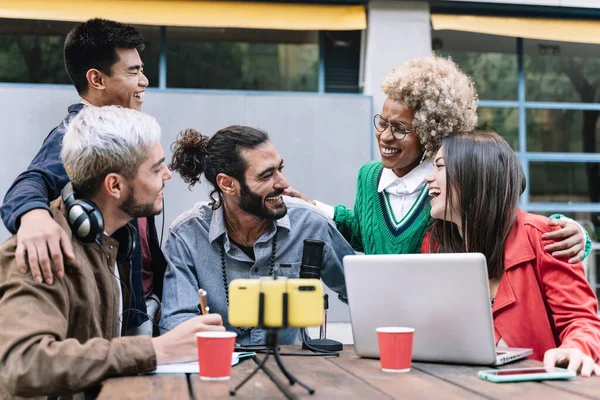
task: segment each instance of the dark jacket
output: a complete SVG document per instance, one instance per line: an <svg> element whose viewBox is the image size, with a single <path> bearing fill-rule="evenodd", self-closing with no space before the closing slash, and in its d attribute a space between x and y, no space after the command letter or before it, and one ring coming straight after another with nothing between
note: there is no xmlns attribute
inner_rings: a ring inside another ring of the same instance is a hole
<svg viewBox="0 0 600 400"><path fill-rule="evenodd" d="M81 103L71 105L68 109L68 114L60 124L52 130L45 140L41 148L25 172L21 173L15 180L6 194L0 212L2 219L6 227L14 235L18 230L21 216L34 209L45 209L51 211L48 203L58 197L62 189L68 181L68 177L62 163L60 156L62 142L67 126L71 119L81 111L85 105ZM129 327L137 327L147 320L142 281L142 260L140 246L138 246L132 261L131 279L132 283L131 308L141 312L131 312L127 314ZM154 218L148 217L148 239L152 255L152 269L154 273L154 292L162 299L162 282L166 266L166 262L159 245ZM136 221L131 221L137 227Z"/></svg>
<svg viewBox="0 0 600 400"><path fill-rule="evenodd" d="M16 236L12 237L0 246L0 318L2 325L0 332L0 398L51 396L69 396L80 392L75 398L83 398L83 393L97 393L97 386L105 379L112 376L133 375L154 370L156 366L156 357L152 339L146 336L119 337L119 283L123 297L123 310L128 307L126 294L129 289L129 262L118 264L120 279L114 273L119 243L113 238L105 236L100 240L101 248L95 243L87 244L79 241L72 234L65 217L66 212L64 204L60 198L52 203L51 208L55 221L65 230L72 241L75 259L67 262L65 276L51 285L35 282L30 274L22 274L18 269L15 258ZM126 329L124 321L122 331Z"/></svg>

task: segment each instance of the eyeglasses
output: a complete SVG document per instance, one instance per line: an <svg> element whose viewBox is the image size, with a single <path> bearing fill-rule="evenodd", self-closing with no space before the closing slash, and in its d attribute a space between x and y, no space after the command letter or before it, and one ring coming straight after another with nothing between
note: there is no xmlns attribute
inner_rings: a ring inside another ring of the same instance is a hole
<svg viewBox="0 0 600 400"><path fill-rule="evenodd" d="M389 123L381 114L376 114L373 119L374 125L376 130L382 133L386 131L391 126L391 132L394 138L398 140L403 140L408 134L413 132L407 128L405 124L401 122L395 122Z"/></svg>

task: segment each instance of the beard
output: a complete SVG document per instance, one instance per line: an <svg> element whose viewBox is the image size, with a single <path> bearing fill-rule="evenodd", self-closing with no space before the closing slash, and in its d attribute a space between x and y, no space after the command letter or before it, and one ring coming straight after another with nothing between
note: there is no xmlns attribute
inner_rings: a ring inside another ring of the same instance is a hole
<svg viewBox="0 0 600 400"><path fill-rule="evenodd" d="M251 189L247 186L245 182L240 181L240 200L239 207L244 211L258 217L269 220L277 220L283 218L287 213L287 208L284 202L275 209L269 209L261 196L251 191ZM265 198L277 196L283 194L283 188L269 193Z"/></svg>
<svg viewBox="0 0 600 400"><path fill-rule="evenodd" d="M128 195L123 202L118 208L132 218L147 217L155 216L162 212L162 207L157 210L154 205L154 201L146 203L137 202L135 199L135 189L133 185L129 185L130 190Z"/></svg>

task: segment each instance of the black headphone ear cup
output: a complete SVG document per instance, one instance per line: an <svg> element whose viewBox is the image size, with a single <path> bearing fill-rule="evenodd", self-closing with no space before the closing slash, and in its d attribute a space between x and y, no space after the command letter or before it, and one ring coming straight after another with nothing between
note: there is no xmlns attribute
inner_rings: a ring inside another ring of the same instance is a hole
<svg viewBox="0 0 600 400"><path fill-rule="evenodd" d="M115 239L119 242L119 246L117 254L117 262L120 263L130 261L133 257L137 248L137 244L138 230L131 224L129 223L124 226L115 232L112 236Z"/></svg>
<svg viewBox="0 0 600 400"><path fill-rule="evenodd" d="M104 223L102 215L100 211L94 203L83 198L82 200L73 200L68 209L68 221L75 236L82 241L88 243L94 242L100 238L104 231Z"/></svg>

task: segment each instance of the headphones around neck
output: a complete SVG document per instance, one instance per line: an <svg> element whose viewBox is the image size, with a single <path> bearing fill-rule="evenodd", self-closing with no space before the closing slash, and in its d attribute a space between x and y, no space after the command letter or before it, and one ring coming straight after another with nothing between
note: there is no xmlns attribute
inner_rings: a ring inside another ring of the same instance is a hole
<svg viewBox="0 0 600 400"><path fill-rule="evenodd" d="M104 228L104 220L101 212L97 205L91 201L86 199L76 199L74 190L71 182L68 182L61 192L62 199L67 208L67 221L71 229L74 236L79 240L86 243L96 243L100 246L100 239L105 235ZM136 228L130 223L126 224L111 236L119 242L119 247L117 255L117 262L119 263L131 260L136 250L138 233Z"/></svg>
<svg viewBox="0 0 600 400"><path fill-rule="evenodd" d="M87 243L92 243L100 240L104 233L104 222L102 214L100 210L92 201L84 199L76 199L72 183L68 182L62 191L62 199L67 208L67 221L74 235L81 241Z"/></svg>

